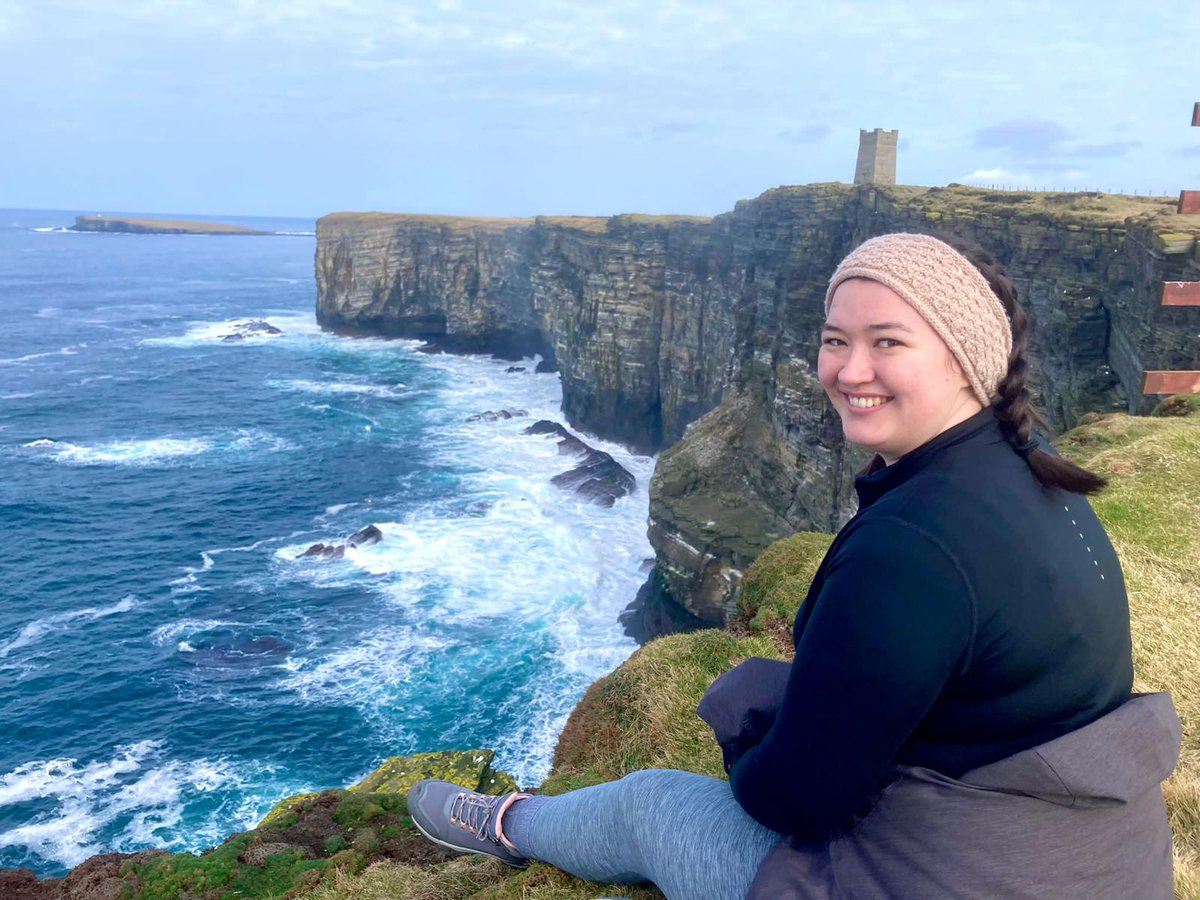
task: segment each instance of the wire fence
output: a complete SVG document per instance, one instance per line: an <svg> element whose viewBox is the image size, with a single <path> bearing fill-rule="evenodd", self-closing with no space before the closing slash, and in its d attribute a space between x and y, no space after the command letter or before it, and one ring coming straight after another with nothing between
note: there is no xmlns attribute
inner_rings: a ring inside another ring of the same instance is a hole
<svg viewBox="0 0 1200 900"><path fill-rule="evenodd" d="M1111 187L1103 190L1097 187L1089 188L1074 186L1063 186L1059 187L1047 186L1022 186L997 183L963 183L969 187L1004 191L1038 193L1095 193L1112 195L1141 196L1159 199L1178 199L1178 191L1140 189L1136 188L1131 191L1126 191L1123 187L1114 191Z"/></svg>

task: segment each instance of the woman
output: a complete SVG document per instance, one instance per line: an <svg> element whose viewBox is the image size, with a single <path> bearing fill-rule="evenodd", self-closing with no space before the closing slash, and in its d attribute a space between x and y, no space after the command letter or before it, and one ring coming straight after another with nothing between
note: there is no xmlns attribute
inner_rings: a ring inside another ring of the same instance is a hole
<svg viewBox="0 0 1200 900"><path fill-rule="evenodd" d="M700 710L718 733L730 782L670 771L637 772L617 782L553 798L483 797L440 782L421 782L409 796L410 814L426 836L455 849L491 853L516 866L533 857L595 881L654 881L669 898L809 897L1171 897L1170 837L1159 787L1179 755L1179 722L1166 694L1131 697L1132 672L1128 606L1117 556L1083 495L1102 488L1102 479L1058 457L1031 432L1037 422L1027 385L1027 324L1010 280L990 257L925 235L893 234L868 240L841 262L829 285L817 372L850 441L877 454L856 483L860 510L835 538L794 624L795 659L765 702L761 696L771 674L764 661L749 661L716 681Z"/></svg>

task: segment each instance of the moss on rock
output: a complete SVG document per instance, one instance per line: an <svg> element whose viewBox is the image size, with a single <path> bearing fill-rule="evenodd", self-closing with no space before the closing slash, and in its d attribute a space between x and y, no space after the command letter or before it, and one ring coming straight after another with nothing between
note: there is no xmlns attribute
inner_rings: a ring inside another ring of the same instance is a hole
<svg viewBox="0 0 1200 900"><path fill-rule="evenodd" d="M1158 404L1149 415L1156 417L1177 417L1200 416L1200 395L1178 394L1165 399Z"/></svg>
<svg viewBox="0 0 1200 900"><path fill-rule="evenodd" d="M406 795L413 784L420 780L432 778L454 782L470 789L492 794L500 794L519 789L515 781L506 773L494 770L491 766L495 751L484 749L462 751L447 751L390 758L358 784L349 789L355 793L394 793Z"/></svg>
<svg viewBox="0 0 1200 900"><path fill-rule="evenodd" d="M833 535L803 532L772 544L755 561L746 572L739 601L739 622L745 622L750 632L776 634L782 629L788 634L790 648L790 626L833 539Z"/></svg>

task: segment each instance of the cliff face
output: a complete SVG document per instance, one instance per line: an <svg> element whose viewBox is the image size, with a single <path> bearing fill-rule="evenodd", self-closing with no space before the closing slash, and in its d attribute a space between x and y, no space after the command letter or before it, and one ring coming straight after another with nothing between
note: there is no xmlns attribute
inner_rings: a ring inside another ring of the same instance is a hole
<svg viewBox="0 0 1200 900"><path fill-rule="evenodd" d="M560 368L564 391L564 413L573 426L649 453L679 439L686 425L719 402L732 346L731 249L709 220L685 217L550 218L501 220L342 214L319 220L317 254L318 320L328 328L424 338L447 349L513 356L538 353Z"/></svg>
<svg viewBox="0 0 1200 900"><path fill-rule="evenodd" d="M572 425L643 450L664 449L651 485L650 537L658 556L656 587L699 617L721 623L734 615L742 570L769 542L798 530L836 530L853 512L852 480L864 456L846 446L814 373L827 279L842 256L868 236L902 230L966 235L994 253L1012 274L1031 319L1042 402L1056 428L1067 428L1087 411L1147 412L1154 402L1139 393L1143 369L1200 369L1200 310L1158 305L1163 280L1200 280L1200 216L1176 216L1169 201L1084 194L1039 194L971 189L811 185L775 189L712 220L631 216L600 219L485 220L342 214L318 222L318 319L329 327L432 338L451 349L515 353L540 352L562 369L565 414Z"/></svg>

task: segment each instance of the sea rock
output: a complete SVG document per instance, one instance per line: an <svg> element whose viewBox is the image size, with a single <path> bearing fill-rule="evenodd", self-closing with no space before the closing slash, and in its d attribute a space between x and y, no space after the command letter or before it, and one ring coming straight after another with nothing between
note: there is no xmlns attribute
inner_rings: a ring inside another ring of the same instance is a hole
<svg viewBox="0 0 1200 900"><path fill-rule="evenodd" d="M632 638L640 645L660 637L712 627L712 623L695 616L682 607L666 592L662 578L656 575L651 567L650 576L637 593L634 600L618 615L625 635Z"/></svg>
<svg viewBox="0 0 1200 900"><path fill-rule="evenodd" d="M203 235L266 235L274 233L223 223L213 223L184 220L171 220L80 215L75 217L75 223L67 230L86 232L104 232L111 233L175 235L180 234Z"/></svg>
<svg viewBox="0 0 1200 900"><path fill-rule="evenodd" d="M296 558L298 559L318 557L328 559L339 559L344 557L345 549L344 545L338 545L319 543L315 543L308 548Z"/></svg>
<svg viewBox="0 0 1200 900"><path fill-rule="evenodd" d="M482 413L472 415L466 418L465 422L486 421L507 420L516 417L522 417L528 415L527 411L523 409L511 410L504 409L496 411L488 410Z"/></svg>
<svg viewBox="0 0 1200 900"><path fill-rule="evenodd" d="M334 544L316 543L310 546L296 558L300 559L309 558L340 559L344 557L346 549L371 546L382 541L383 535L379 528L372 524L350 535L343 544Z"/></svg>
<svg viewBox="0 0 1200 900"><path fill-rule="evenodd" d="M371 546L378 543L382 540L383 535L379 528L373 524L371 524L356 532L347 538L346 544L350 547L360 547Z"/></svg>
<svg viewBox="0 0 1200 900"><path fill-rule="evenodd" d="M221 337L222 342L240 342L250 337L279 335L283 333L281 329L266 322L260 321L252 321L243 323L237 323L232 326L233 330Z"/></svg>
<svg viewBox="0 0 1200 900"><path fill-rule="evenodd" d="M522 432L531 435L555 435L558 439L558 454L580 457L580 461L575 467L552 478L551 483L565 490L571 490L598 505L611 507L616 500L633 492L636 486L635 478L608 454L591 447L557 423L547 420L540 420Z"/></svg>
<svg viewBox="0 0 1200 900"><path fill-rule="evenodd" d="M511 366L506 369L506 373L524 373L528 370L523 366Z"/></svg>

